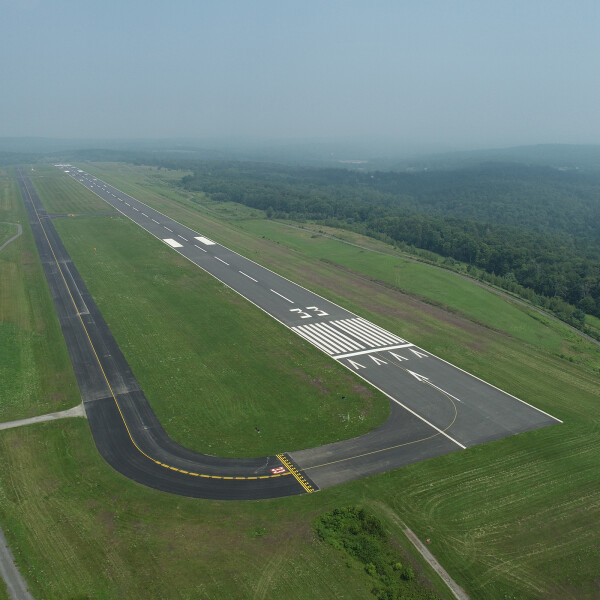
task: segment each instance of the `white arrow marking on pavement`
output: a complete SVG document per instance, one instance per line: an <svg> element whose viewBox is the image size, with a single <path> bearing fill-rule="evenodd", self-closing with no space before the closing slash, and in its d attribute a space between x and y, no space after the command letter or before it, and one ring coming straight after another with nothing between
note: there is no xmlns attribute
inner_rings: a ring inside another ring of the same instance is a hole
<svg viewBox="0 0 600 600"><path fill-rule="evenodd" d="M409 373L419 381L424 381L428 382L430 380L426 377L421 375L407 369L408 374Z"/></svg>
<svg viewBox="0 0 600 600"><path fill-rule="evenodd" d="M463 402L458 398L456 397L434 384L429 381L429 378L426 377L411 371L407 369L407 372L413 376L419 381L423 381L449 397L459 402Z"/></svg>
<svg viewBox="0 0 600 600"><path fill-rule="evenodd" d="M358 370L361 368L367 368L361 364L351 360L347 361L357 370Z"/></svg>
<svg viewBox="0 0 600 600"><path fill-rule="evenodd" d="M388 364L387 362L380 359L376 357L372 356L370 356L371 360L377 365L384 364Z"/></svg>

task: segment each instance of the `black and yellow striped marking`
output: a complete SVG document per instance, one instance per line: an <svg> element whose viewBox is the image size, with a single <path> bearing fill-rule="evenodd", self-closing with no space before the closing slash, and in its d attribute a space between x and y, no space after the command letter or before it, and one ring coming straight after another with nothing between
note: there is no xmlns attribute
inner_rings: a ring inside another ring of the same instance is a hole
<svg viewBox="0 0 600 600"><path fill-rule="evenodd" d="M283 454L276 454L277 457L288 470L291 475L295 478L306 491L307 493L311 493L317 490L313 486L302 474L287 457Z"/></svg>

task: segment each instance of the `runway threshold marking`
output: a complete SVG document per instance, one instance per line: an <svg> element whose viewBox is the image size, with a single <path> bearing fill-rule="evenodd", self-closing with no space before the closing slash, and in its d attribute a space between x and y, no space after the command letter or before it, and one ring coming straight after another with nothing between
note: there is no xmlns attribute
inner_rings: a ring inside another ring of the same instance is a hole
<svg viewBox="0 0 600 600"><path fill-rule="evenodd" d="M164 468L184 474L192 476L214 479L231 480L249 480L268 479L279 477L287 476L291 474L298 479L299 472L297 476L288 466L289 472L279 473L273 473L269 475L245 476L227 476L199 473L188 471L169 465L151 457L141 449L135 441L130 430L121 408L108 379L94 345L91 340L89 333L78 310L74 299L54 250L38 212L33 201L25 179L23 178L24 187L29 197L30 202L43 232L62 279L79 319L100 369L123 422L130 440L135 448L145 457L156 464ZM307 481L308 490L304 484L301 485L309 492L314 491ZM291 469L296 471L292 464Z"/></svg>
<svg viewBox="0 0 600 600"><path fill-rule="evenodd" d="M383 347L377 348L371 348L366 350L331 356L336 360L367 354L397 349L408 348L415 345L411 343L407 343L405 344L401 344Z"/></svg>
<svg viewBox="0 0 600 600"><path fill-rule="evenodd" d="M307 493L311 493L316 491L310 483L302 474L284 454L276 454L277 457L288 470L291 475L297 480Z"/></svg>

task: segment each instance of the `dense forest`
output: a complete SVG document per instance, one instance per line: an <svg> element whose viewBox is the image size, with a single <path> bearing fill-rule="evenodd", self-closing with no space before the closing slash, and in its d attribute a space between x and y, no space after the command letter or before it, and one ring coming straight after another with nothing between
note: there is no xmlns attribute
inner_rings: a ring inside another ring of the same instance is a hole
<svg viewBox="0 0 600 600"><path fill-rule="evenodd" d="M264 210L269 217L316 221L361 232L395 244L423 249L466 263L488 275L489 280L548 308L570 323L582 328L585 312L600 317L600 174L592 171L562 170L547 167L502 163L489 163L458 170L412 173L378 172L338 169L299 168L259 163L204 162L191 165L194 174L183 177L181 183L186 189L206 192L213 200L236 202ZM177 166L163 161L163 166Z"/></svg>

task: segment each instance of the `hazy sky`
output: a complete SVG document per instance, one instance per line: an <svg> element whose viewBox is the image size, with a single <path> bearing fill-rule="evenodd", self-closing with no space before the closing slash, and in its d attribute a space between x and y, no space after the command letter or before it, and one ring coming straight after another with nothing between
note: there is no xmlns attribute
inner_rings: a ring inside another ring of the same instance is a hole
<svg viewBox="0 0 600 600"><path fill-rule="evenodd" d="M600 2L596 0L456 0L334 1L123 0L117 1L0 0L0 136L103 137L152 137L257 136L269 138L383 137L414 143L475 147L549 142L600 143Z"/></svg>

